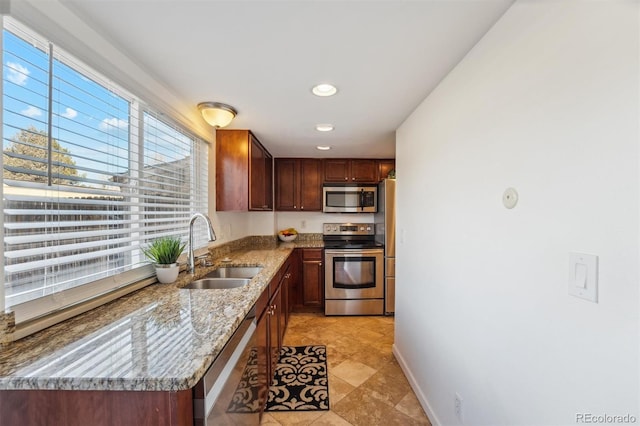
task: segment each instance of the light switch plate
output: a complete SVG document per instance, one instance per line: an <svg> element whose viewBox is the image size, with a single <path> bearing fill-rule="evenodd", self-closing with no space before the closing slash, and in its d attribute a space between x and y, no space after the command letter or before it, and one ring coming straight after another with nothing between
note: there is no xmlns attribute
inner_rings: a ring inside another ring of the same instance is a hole
<svg viewBox="0 0 640 426"><path fill-rule="evenodd" d="M579 253L570 253L569 266L568 289L569 294L596 303L598 302L598 256L589 254Z"/></svg>

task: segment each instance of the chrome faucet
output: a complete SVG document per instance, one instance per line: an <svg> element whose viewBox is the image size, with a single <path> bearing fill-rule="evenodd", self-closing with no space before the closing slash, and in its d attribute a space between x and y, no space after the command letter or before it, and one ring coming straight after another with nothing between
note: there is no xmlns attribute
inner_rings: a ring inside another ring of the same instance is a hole
<svg viewBox="0 0 640 426"><path fill-rule="evenodd" d="M216 236L213 229L212 224L208 216L202 213L194 213L190 220L189 227L189 240L188 265L187 272L191 274L195 273L195 262L193 242L193 227L194 223L198 217L202 218L206 221L209 241L211 242L216 240Z"/></svg>

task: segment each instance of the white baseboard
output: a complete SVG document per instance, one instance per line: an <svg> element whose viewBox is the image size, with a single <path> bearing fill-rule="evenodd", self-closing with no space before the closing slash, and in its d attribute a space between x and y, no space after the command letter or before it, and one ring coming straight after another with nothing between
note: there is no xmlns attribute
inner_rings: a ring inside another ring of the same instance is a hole
<svg viewBox="0 0 640 426"><path fill-rule="evenodd" d="M423 409L427 415L430 421L433 426L440 426L441 424L431 407L427 399L418 384L400 352L395 344L394 344L392 348L393 353L400 366L408 380L410 385L414 392Z"/></svg>

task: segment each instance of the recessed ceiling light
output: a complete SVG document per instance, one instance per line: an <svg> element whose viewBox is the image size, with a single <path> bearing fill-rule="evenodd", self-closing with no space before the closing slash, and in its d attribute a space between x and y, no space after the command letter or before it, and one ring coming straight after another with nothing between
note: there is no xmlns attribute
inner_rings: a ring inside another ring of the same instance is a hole
<svg viewBox="0 0 640 426"><path fill-rule="evenodd" d="M334 86L330 84L326 83L322 83L317 85L312 88L312 93L316 95L317 96L325 97L335 95L337 92L337 88Z"/></svg>
<svg viewBox="0 0 640 426"><path fill-rule="evenodd" d="M316 130L322 132L326 132L334 130L334 126L331 124L325 123L327 124L317 124L316 126Z"/></svg>
<svg viewBox="0 0 640 426"><path fill-rule="evenodd" d="M319 150L324 150L322 151L330 150L331 148L331 146L317 146L316 148Z"/></svg>

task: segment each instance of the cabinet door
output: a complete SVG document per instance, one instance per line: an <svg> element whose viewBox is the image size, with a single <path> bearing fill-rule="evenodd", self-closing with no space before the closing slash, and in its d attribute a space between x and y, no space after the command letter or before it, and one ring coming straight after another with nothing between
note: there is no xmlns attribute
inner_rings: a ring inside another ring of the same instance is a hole
<svg viewBox="0 0 640 426"><path fill-rule="evenodd" d="M303 292L303 305L309 307L324 307L324 289L322 255L322 249L303 249L303 267L302 276L303 284L302 288Z"/></svg>
<svg viewBox="0 0 640 426"><path fill-rule="evenodd" d="M270 318L269 308L267 307L260 317L257 323L256 334L256 348L255 346L257 360L258 402L261 411L264 410L268 394L269 385L271 383L269 334Z"/></svg>
<svg viewBox="0 0 640 426"><path fill-rule="evenodd" d="M299 188L300 200L299 202L301 211L322 211L322 164L321 160L313 159L301 159L299 162Z"/></svg>
<svg viewBox="0 0 640 426"><path fill-rule="evenodd" d="M266 166L266 156L263 148L256 138L252 135L250 135L250 158L249 179L250 183L249 188L249 210L265 210L269 207L266 202L265 186Z"/></svg>
<svg viewBox="0 0 640 426"><path fill-rule="evenodd" d="M297 170L298 164L298 160L294 159L276 159L275 164L275 192L276 194L275 209L281 211L296 211L299 204L298 200L298 174Z"/></svg>
<svg viewBox="0 0 640 426"><path fill-rule="evenodd" d="M324 182L348 182L350 174L350 160L330 159L324 159Z"/></svg>
<svg viewBox="0 0 640 426"><path fill-rule="evenodd" d="M273 184L273 157L267 150L263 148L264 156L265 167L264 180L263 187L264 185L264 209L269 211L273 210L273 191L274 193Z"/></svg>
<svg viewBox="0 0 640 426"><path fill-rule="evenodd" d="M282 335L280 331L280 319L282 314L281 291L279 288L271 299L269 325L270 369L269 380L269 385L271 384L275 371L276 365L279 359L280 349L282 345Z"/></svg>
<svg viewBox="0 0 640 426"><path fill-rule="evenodd" d="M367 183L377 182L378 175L377 164L375 160L366 160L351 160L351 181L354 182L369 182Z"/></svg>
<svg viewBox="0 0 640 426"><path fill-rule="evenodd" d="M248 155L249 132L245 130L216 130L216 211L248 211L248 196L250 189L248 178L250 172L249 167Z"/></svg>
<svg viewBox="0 0 640 426"><path fill-rule="evenodd" d="M289 269L290 276L289 283L289 307L290 311L295 312L299 310L303 306L302 297L302 285L300 277L301 263L301 253L302 249L295 249L290 256L290 263L291 265Z"/></svg>
<svg viewBox="0 0 640 426"><path fill-rule="evenodd" d="M390 171L395 169L395 161L393 160L379 160L378 165L378 171L379 173L378 177L378 181L382 181L382 180L387 178Z"/></svg>

